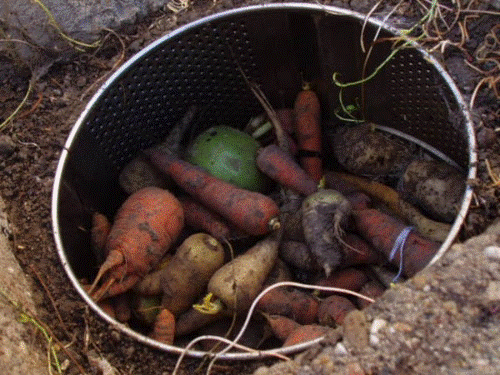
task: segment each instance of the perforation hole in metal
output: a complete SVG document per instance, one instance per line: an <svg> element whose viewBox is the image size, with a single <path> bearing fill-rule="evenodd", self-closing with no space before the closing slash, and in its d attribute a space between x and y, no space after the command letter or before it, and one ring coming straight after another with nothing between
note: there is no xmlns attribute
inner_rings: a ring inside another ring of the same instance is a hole
<svg viewBox="0 0 500 375"><path fill-rule="evenodd" d="M94 137L115 166L119 168L139 150L148 147L166 135L171 127L183 116L189 106L196 105L203 114L203 123L196 125L201 128L220 123L245 123L252 114L252 101L256 102L247 87L238 68L238 64L248 76L256 78L256 66L244 22L228 22L212 26L208 25L157 48L151 53L140 60L109 88L106 94L95 108L86 123Z"/></svg>
<svg viewBox="0 0 500 375"><path fill-rule="evenodd" d="M449 88L433 67L425 61L421 55L415 51L404 50L399 52L389 64L388 68L390 80L387 89L393 103L392 109L394 116L401 120L391 125L391 126L414 136L444 152L459 164L466 166L467 160L465 149L467 151L466 137L460 123L456 125L449 120L454 118L453 113L457 112L457 106L455 101L446 99L450 97Z"/></svg>

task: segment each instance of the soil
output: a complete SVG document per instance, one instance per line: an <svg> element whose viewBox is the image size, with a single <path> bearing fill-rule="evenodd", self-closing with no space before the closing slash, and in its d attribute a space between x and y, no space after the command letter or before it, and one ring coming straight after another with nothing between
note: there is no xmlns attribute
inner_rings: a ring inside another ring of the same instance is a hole
<svg viewBox="0 0 500 375"><path fill-rule="evenodd" d="M500 177L499 102L486 84L476 97L474 112L479 154L478 179L469 182L476 188L473 203L460 234L461 243L453 246L441 260L413 278L392 288L359 315L353 314L338 335L286 362L277 359L237 362L217 362L212 373L238 374L387 374L499 374L500 365L500 224L494 220L500 216ZM171 374L178 357L140 344L111 327L85 304L68 280L56 252L51 227L51 193L58 158L71 128L91 96L111 71L141 48L167 32L207 14L242 5L242 1L221 0L214 3L197 3L179 14L168 12L153 16L116 34L120 40L110 37L102 48L94 53L80 53L61 61L54 62L36 84L24 107L0 135L1 170L0 195L5 201L9 224L1 227L9 237L14 254L32 286L37 319L45 324L65 348L57 351L66 374ZM467 99L482 77L462 61L471 55L498 18L483 16L469 20L469 39L460 50L445 51L442 57ZM14 63L10 57L0 55L0 120L4 120L19 104L27 90L30 72ZM41 332L33 326L28 331L29 352L45 356L47 342ZM352 1L334 5L349 6L366 12L376 1ZM185 359L180 374L193 373L201 363L195 359ZM412 16L414 10L408 1L407 12ZM367 330L381 329L369 335Z"/></svg>

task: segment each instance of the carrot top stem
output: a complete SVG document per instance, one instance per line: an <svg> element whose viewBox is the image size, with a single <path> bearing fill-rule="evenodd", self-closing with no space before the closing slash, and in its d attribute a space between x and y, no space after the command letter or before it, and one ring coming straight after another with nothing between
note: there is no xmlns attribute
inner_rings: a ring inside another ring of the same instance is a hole
<svg viewBox="0 0 500 375"><path fill-rule="evenodd" d="M97 285L100 280L104 275L107 272L112 268L121 264L125 262L124 256L122 252L117 250L111 250L103 264L101 266L95 279L88 292L90 294L93 292Z"/></svg>

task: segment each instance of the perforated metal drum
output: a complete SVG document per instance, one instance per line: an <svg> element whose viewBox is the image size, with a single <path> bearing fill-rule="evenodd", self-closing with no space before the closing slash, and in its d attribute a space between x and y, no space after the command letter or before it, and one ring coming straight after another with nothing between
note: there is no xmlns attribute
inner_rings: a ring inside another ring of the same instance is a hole
<svg viewBox="0 0 500 375"><path fill-rule="evenodd" d="M83 299L103 318L125 333L144 343L169 352L182 353L182 348L156 342L109 317L91 300L77 281L82 278L93 279L97 265L91 250L88 232L80 231L80 226L89 227L91 209L111 215L125 197L118 184L118 175L122 167L141 150L159 142L194 103L202 113L191 126L189 137L215 124L243 127L252 116L261 112L262 108L245 83L241 71L260 86L274 107L290 107L304 80L313 81L318 89L325 120L334 119L334 111L339 105L339 90L332 82L333 73L339 72L344 83L362 78L364 56L359 42L366 16L347 10L319 5L286 3L240 8L204 18L180 28L152 44L128 61L104 84L91 100L73 128L61 155L54 184L52 213L55 242L65 270ZM364 114L366 119L406 133L436 148L468 172L467 178L475 178L475 142L472 123L465 104L452 80L434 58L415 46L401 50L373 79L364 85ZM472 192L467 188L459 214L434 261L446 251L456 236L468 209ZM379 30L379 38L397 35L399 30L370 17L362 35L369 44ZM293 352L314 345L312 341L298 346L257 353L237 352L223 354L224 359L249 359L269 355L272 351L284 353ZM392 43L376 43L367 67L369 73L390 55ZM360 86L344 90L345 102L354 102L360 95ZM191 349L188 354L201 357L204 352Z"/></svg>

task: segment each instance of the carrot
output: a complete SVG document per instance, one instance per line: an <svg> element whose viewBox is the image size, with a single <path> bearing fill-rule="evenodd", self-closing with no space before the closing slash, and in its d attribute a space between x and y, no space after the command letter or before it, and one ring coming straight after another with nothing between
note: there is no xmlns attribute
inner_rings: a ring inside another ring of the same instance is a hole
<svg viewBox="0 0 500 375"><path fill-rule="evenodd" d="M279 208L271 198L257 192L252 192L235 186L211 175L202 169L178 158L171 153L156 149L150 149L145 152L159 169L171 176L179 186L207 207L225 217L228 221L247 233L254 235L261 235L279 228Z"/></svg>
<svg viewBox="0 0 500 375"><path fill-rule="evenodd" d="M114 297L114 305L116 317L117 320L123 323L125 323L129 321L132 315L132 310L130 304L130 297L127 292Z"/></svg>
<svg viewBox="0 0 500 375"><path fill-rule="evenodd" d="M322 161L321 157L322 147L321 133L320 114L320 102L315 92L306 88L297 95L294 105L296 134L299 151L300 164L309 175L318 183L323 175Z"/></svg>
<svg viewBox="0 0 500 375"><path fill-rule="evenodd" d="M317 182L310 177L295 161L290 154L283 150L277 145L272 144L258 150L256 159L257 167L266 175L283 186L291 189L296 192L307 196L313 193L317 190Z"/></svg>
<svg viewBox="0 0 500 375"><path fill-rule="evenodd" d="M339 295L331 295L320 302L318 309L318 322L323 325L334 327L342 324L346 315L352 310L357 309L353 302L345 296Z"/></svg>
<svg viewBox="0 0 500 375"><path fill-rule="evenodd" d="M280 109L275 110L276 116L282 127L284 131L290 135L292 135L295 131L295 119L294 112L293 108L280 108Z"/></svg>
<svg viewBox="0 0 500 375"><path fill-rule="evenodd" d="M91 237L92 248L93 248L96 255L99 259L101 261L107 254L104 253L105 249L105 244L108 236L111 229L111 224L105 215L98 212L94 212L92 216Z"/></svg>
<svg viewBox="0 0 500 375"><path fill-rule="evenodd" d="M344 257L342 266L346 267L363 264L382 264L386 263L386 257L358 235L350 233L347 233L344 239L344 243L348 246L344 246Z"/></svg>
<svg viewBox="0 0 500 375"><path fill-rule="evenodd" d="M265 294L258 302L256 307L261 311L268 314L285 316L301 324L310 324L316 322L319 303L317 299L311 294L295 288L274 288Z"/></svg>
<svg viewBox="0 0 500 375"><path fill-rule="evenodd" d="M447 237L451 229L449 224L438 222L430 219L421 214L419 210L415 207L402 199L397 191L381 183L361 177L343 173L329 172L326 177L327 181L330 180L341 179L352 185L354 185L367 194L375 199L380 201L387 205L389 209L398 216L403 218L413 224L421 234L432 240L443 242Z"/></svg>
<svg viewBox="0 0 500 375"><path fill-rule="evenodd" d="M105 249L107 253L107 258L101 266L89 292L94 300L98 300L106 295L111 296L122 293L130 289L146 274L155 267L165 253L175 241L183 228L184 220L182 208L179 201L168 191L154 187L146 187L129 196L119 209L107 239ZM103 277L107 277L102 286L94 292L99 282Z"/></svg>
<svg viewBox="0 0 500 375"><path fill-rule="evenodd" d="M326 336L328 333L333 331L333 328L317 324L310 324L308 325L303 325L298 327L291 332L285 341L282 346L286 347L302 343Z"/></svg>
<svg viewBox="0 0 500 375"><path fill-rule="evenodd" d="M315 285L332 287L347 289L354 291L358 291L368 280L368 276L363 271L353 267L349 267L338 271L334 273L332 273L329 277L320 279L314 283ZM322 292L322 294L331 294L333 293Z"/></svg>
<svg viewBox="0 0 500 375"><path fill-rule="evenodd" d="M116 314L112 299L103 299L105 300L98 301L97 305L103 310L103 312L114 319L116 319Z"/></svg>
<svg viewBox="0 0 500 375"><path fill-rule="evenodd" d="M264 315L274 336L280 340L285 341L295 329L299 328L301 325L294 320L285 316L264 314Z"/></svg>
<svg viewBox="0 0 500 375"><path fill-rule="evenodd" d="M359 292L361 294L369 297L375 299L383 294L386 290L383 285L379 282L375 280L370 280L362 286ZM368 306L372 303L362 298L358 298L357 301L358 304L362 309Z"/></svg>
<svg viewBox="0 0 500 375"><path fill-rule="evenodd" d="M438 251L440 247L439 243L426 239L412 229L408 234L401 250L394 249L397 240L401 240L400 235L407 225L400 220L382 212L374 209L353 211L356 227L360 235L386 256L395 266L399 267L402 256L403 262L403 267L402 272L409 278L425 267ZM392 260L390 257L394 250Z"/></svg>
<svg viewBox="0 0 500 375"><path fill-rule="evenodd" d="M231 230L225 220L216 213L211 211L195 200L186 196L179 198L184 211L185 223L196 230L202 230L207 232L220 241L230 238Z"/></svg>
<svg viewBox="0 0 500 375"><path fill-rule="evenodd" d="M173 314L167 309L163 308L158 314L155 321L154 325L153 330L150 335L151 338L163 343L172 345L174 341L175 333L175 318Z"/></svg>

